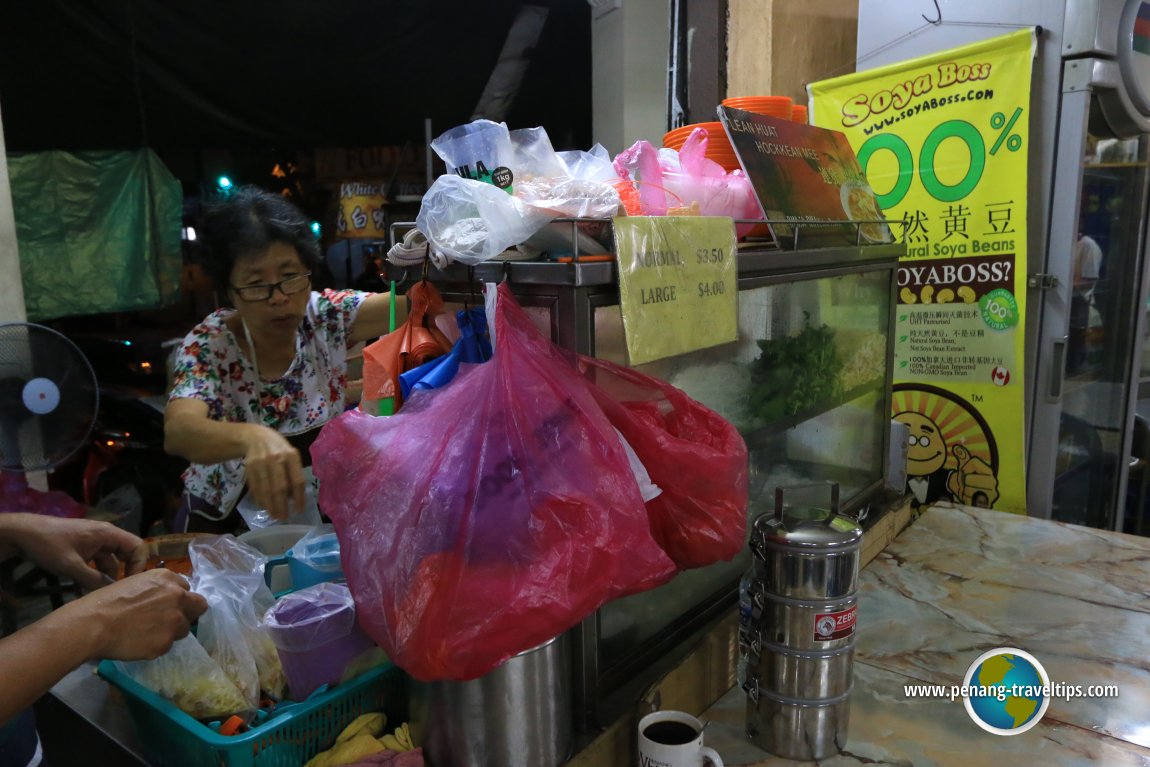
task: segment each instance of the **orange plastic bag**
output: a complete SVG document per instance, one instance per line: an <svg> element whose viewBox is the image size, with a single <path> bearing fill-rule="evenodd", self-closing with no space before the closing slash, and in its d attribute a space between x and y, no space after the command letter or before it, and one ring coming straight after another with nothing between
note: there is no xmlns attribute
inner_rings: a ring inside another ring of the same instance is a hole
<svg viewBox="0 0 1150 767"><path fill-rule="evenodd" d="M381 404L389 399L393 403L392 412L400 407L402 403L399 375L447 353L452 349L452 343L435 324L436 316L444 313L444 300L432 284L424 280L416 283L408 291L411 307L408 318L401 327L364 348L363 391L360 409L373 415L387 414L381 411Z"/></svg>

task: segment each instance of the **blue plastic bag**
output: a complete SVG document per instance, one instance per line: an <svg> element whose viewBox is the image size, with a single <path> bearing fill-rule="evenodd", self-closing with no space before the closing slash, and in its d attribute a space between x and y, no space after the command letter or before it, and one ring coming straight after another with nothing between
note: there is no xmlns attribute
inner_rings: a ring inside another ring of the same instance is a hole
<svg viewBox="0 0 1150 767"><path fill-rule="evenodd" d="M410 396L412 391L440 388L450 382L458 372L460 363L483 363L492 357L492 351L484 307L476 307L459 311L455 316L461 335L448 354L425 363L399 376L400 386L404 401Z"/></svg>

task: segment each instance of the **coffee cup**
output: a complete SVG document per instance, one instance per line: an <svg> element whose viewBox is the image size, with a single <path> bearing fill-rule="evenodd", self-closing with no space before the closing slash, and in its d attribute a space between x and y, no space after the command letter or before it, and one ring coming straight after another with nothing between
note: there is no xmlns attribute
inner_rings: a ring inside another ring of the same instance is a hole
<svg viewBox="0 0 1150 767"><path fill-rule="evenodd" d="M724 767L723 761L714 750L703 745L703 723L692 715L680 711L666 710L646 715L640 719L638 738L639 767L705 767L708 763L712 767Z"/></svg>

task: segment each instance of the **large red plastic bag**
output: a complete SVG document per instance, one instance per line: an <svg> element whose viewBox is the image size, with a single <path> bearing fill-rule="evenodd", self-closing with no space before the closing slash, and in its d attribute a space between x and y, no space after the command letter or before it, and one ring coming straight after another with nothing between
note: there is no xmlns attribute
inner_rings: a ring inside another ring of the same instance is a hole
<svg viewBox="0 0 1150 767"><path fill-rule="evenodd" d="M414 394L399 414L382 420L352 410L326 425L312 448L314 468L321 481L320 503L334 524L341 543L341 558L362 627L407 672L420 680L477 678L508 658L560 634L609 600L657 586L673 577L676 568L652 537L644 504L621 441L574 365L574 359L542 337L503 285L494 314L495 356L483 365L461 365L459 374L447 387Z"/></svg>
<svg viewBox="0 0 1150 767"><path fill-rule="evenodd" d="M748 496L748 455L744 440L734 425L670 384L637 371L602 360L580 356L580 364L600 406L642 462L652 482L663 491L646 505L655 539L682 570L732 559L745 544Z"/></svg>

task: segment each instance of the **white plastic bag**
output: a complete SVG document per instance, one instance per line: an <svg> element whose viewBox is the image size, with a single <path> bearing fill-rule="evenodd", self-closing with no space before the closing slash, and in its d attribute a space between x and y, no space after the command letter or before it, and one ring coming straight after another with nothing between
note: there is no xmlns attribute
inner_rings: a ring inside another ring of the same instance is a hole
<svg viewBox="0 0 1150 767"><path fill-rule="evenodd" d="M238 714L254 715L255 709L221 668L208 654L195 636L189 635L174 643L166 654L153 660L143 661L115 661L120 671L146 688L171 701L182 710L198 720Z"/></svg>
<svg viewBox="0 0 1150 767"><path fill-rule="evenodd" d="M473 265L492 259L507 249L525 241L553 217L550 213L526 204L494 185L450 175L438 177L424 196L417 220L417 228L424 233L435 248L454 260Z"/></svg>
<svg viewBox="0 0 1150 767"><path fill-rule="evenodd" d="M305 483L305 508L297 514L290 514L282 521L276 519L265 509L258 507L254 502L250 493L246 494L235 507L250 530L256 530L280 524L315 526L322 522L318 504L318 483L310 467L303 468Z"/></svg>
<svg viewBox="0 0 1150 767"><path fill-rule="evenodd" d="M194 540L188 546L193 568L192 590L204 596L210 608L199 620L197 636L209 654L248 699L258 705L261 690L274 699L282 698L286 684L280 659L262 623L262 616L274 603L274 598L265 582L263 574L266 560L258 550L230 536Z"/></svg>
<svg viewBox="0 0 1150 767"><path fill-rule="evenodd" d="M506 124L481 119L449 129L431 141L430 146L445 162L449 174L493 184L492 174L501 167L508 167L514 164L515 153L512 145L511 136Z"/></svg>

